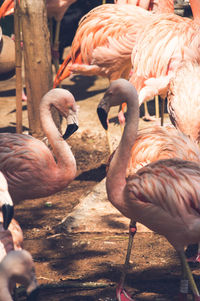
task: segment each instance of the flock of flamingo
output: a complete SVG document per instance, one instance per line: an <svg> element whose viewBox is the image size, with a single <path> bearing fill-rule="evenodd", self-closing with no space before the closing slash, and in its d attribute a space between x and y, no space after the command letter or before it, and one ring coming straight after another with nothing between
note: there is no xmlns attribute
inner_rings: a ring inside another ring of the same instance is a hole
<svg viewBox="0 0 200 301"><path fill-rule="evenodd" d="M129 261L134 236L137 230L136 222L140 222L152 230L164 236L174 248L179 256L182 267L179 292L179 300L185 301L190 290L195 301L200 300L200 294L185 256L185 248L191 245L200 243L200 120L200 4L200 0L189 0L194 19L174 15L174 1L170 0L145 1L119 0L114 4L103 4L93 9L81 19L69 53L58 71L54 81L54 87L42 99L40 105L40 116L43 129L52 148L52 153L43 142L28 135L4 133L0 134L0 203L1 207L0 222L0 301L11 301L16 281L25 285L29 300L35 300L38 286L32 257L23 247L23 233L17 221L13 218L14 212L13 205L23 200L48 196L64 189L76 177L76 160L66 140L77 128L76 103L74 97L69 91L56 87L65 78L72 74L97 75L109 78L110 85L96 109L104 130L109 129L108 116L111 106L127 107L126 119L121 111L119 115L120 122L124 123L124 128L120 142L116 150L110 155L106 179L106 187L108 199L123 215L130 219L130 231L128 248L122 276L116 290L117 301L133 300L124 289L126 271ZM173 125L169 126L150 125L143 130L138 129L140 105L157 95L167 99L168 112ZM63 138L53 120L50 109L53 105L67 120L68 127ZM0 17L4 16L13 10L13 0L5 0L0 10ZM72 1L62 0L65 10ZM194 259L200 261L200 247Z"/></svg>

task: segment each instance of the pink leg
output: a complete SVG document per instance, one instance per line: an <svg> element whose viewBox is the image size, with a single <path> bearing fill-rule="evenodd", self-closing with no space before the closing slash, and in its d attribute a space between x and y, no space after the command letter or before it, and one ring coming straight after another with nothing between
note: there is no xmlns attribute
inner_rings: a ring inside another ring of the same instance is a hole
<svg viewBox="0 0 200 301"><path fill-rule="evenodd" d="M125 279L128 267L129 267L129 263L132 246L134 235L135 235L137 230L135 222L131 222L129 228L129 239L127 251L126 257L124 265L123 270L120 281L116 289L116 293L117 299L119 301L134 301L126 291L125 292L124 285Z"/></svg>

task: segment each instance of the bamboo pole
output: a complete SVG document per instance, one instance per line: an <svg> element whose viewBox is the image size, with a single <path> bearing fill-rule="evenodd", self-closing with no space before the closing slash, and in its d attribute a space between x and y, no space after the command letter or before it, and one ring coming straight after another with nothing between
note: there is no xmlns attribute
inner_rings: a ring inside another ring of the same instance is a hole
<svg viewBox="0 0 200 301"><path fill-rule="evenodd" d="M22 87L23 89L22 82L22 59L21 42L20 13L20 9L18 1L15 0L14 19L14 23L15 43L15 60L16 80L16 132L18 133L22 133Z"/></svg>

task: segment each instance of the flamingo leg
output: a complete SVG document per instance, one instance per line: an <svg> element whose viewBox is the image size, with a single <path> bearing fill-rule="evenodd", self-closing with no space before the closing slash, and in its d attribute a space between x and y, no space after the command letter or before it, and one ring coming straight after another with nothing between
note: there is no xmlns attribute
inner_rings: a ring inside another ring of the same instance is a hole
<svg viewBox="0 0 200 301"><path fill-rule="evenodd" d="M106 132L106 136L109 148L110 155L111 154L113 153L113 147L111 142L110 133L107 128Z"/></svg>
<svg viewBox="0 0 200 301"><path fill-rule="evenodd" d="M164 111L165 103L165 99L162 98L161 107L161 126L165 125L164 124Z"/></svg>
<svg viewBox="0 0 200 301"><path fill-rule="evenodd" d="M155 97L155 113L157 120L159 117L159 97L157 94Z"/></svg>
<svg viewBox="0 0 200 301"><path fill-rule="evenodd" d="M195 282L191 271L186 258L185 254L183 250L182 250L178 252L178 254L180 258L182 267L184 272L187 276L188 282L189 280L190 287L194 296L194 300L196 301L200 301L200 295L197 287Z"/></svg>
<svg viewBox="0 0 200 301"><path fill-rule="evenodd" d="M120 301L134 301L123 288L124 287L125 279L129 265L131 252L133 241L133 239L137 231L136 222L132 221L131 222L129 226L129 238L127 250L126 257L121 276L120 281L116 289L117 300Z"/></svg>
<svg viewBox="0 0 200 301"><path fill-rule="evenodd" d="M182 275L180 283L179 295L179 299L177 300L182 301L187 301L188 290L189 282L187 278L187 273L185 268L183 264L181 265L182 271Z"/></svg>

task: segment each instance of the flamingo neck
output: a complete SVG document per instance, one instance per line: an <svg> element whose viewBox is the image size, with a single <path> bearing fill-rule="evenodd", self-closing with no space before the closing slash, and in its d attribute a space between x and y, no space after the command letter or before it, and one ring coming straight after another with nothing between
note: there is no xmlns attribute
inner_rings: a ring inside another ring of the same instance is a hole
<svg viewBox="0 0 200 301"><path fill-rule="evenodd" d="M149 10L150 10L157 13L174 13L174 1L172 0L151 0L149 6Z"/></svg>
<svg viewBox="0 0 200 301"><path fill-rule="evenodd" d="M127 95L127 114L126 123L122 137L118 147L112 160L109 167L106 184L107 190L108 198L114 206L126 215L124 203L124 196L123 194L126 183L126 172L131 154L131 150L136 138L138 126L139 118L139 106L137 97L133 97L133 95Z"/></svg>
<svg viewBox="0 0 200 301"><path fill-rule="evenodd" d="M65 182L65 186L67 184L67 180L69 180L69 182L75 177L76 173L76 162L72 152L69 146L66 142L62 137L61 134L55 124L54 119L53 121L51 110L52 102L47 103L43 102L40 106L40 116L42 127L46 136L48 139L48 141L52 147L54 155L55 155L57 164L57 172L60 179Z"/></svg>
<svg viewBox="0 0 200 301"><path fill-rule="evenodd" d="M194 20L198 22L199 24L200 22L200 0L190 0L190 4L193 15Z"/></svg>
<svg viewBox="0 0 200 301"><path fill-rule="evenodd" d="M9 282L6 276L7 275L0 275L0 301L13 301L12 297L8 288L9 287L9 283L7 282Z"/></svg>

